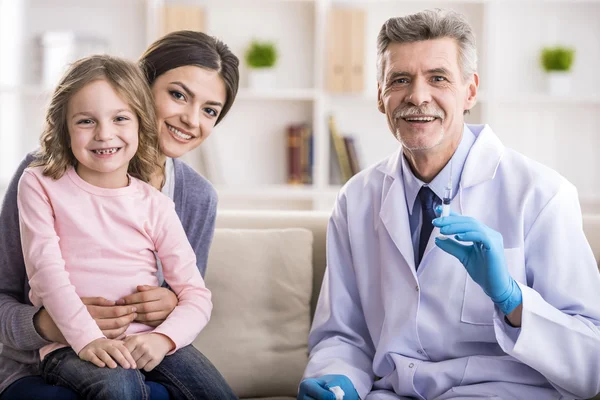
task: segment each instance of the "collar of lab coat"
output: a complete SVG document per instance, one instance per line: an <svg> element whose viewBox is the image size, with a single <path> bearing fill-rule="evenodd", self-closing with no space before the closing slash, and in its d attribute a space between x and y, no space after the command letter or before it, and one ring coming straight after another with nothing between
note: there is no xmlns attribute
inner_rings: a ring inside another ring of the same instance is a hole
<svg viewBox="0 0 600 400"><path fill-rule="evenodd" d="M496 172L505 149L499 139L488 125L466 125L472 133L477 137L472 147L466 160L461 179L460 185L463 189L474 186L494 178ZM398 151L389 158L387 162L381 164L378 169L395 180L397 179L401 180L402 156L402 146Z"/></svg>
<svg viewBox="0 0 600 400"><path fill-rule="evenodd" d="M412 241L405 238L411 238L408 212L398 210L407 210L397 205L406 203L405 192L401 174L402 158L402 148L386 161L377 168L388 176L384 181L384 198L380 212L380 218L398 249L407 263L411 268L416 281L417 279ZM468 125L469 129L477 137L467 157L462 174L460 185L461 190L489 180L494 177L504 151L504 147L488 125ZM431 237L421 261L425 262L434 247L434 241Z"/></svg>

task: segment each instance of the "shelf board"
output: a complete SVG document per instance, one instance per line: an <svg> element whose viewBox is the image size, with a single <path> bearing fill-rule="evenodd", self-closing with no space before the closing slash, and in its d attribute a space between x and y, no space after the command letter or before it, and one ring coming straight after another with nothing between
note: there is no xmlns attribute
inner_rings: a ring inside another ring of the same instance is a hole
<svg viewBox="0 0 600 400"><path fill-rule="evenodd" d="M333 186L329 186L323 189L315 187L311 185L292 185L282 184L280 185L265 185L249 187L241 187L219 186L215 187L220 198L230 198L234 197L238 198L257 199L265 198L270 199L309 200L314 200L321 197L335 196L341 187Z"/></svg>
<svg viewBox="0 0 600 400"><path fill-rule="evenodd" d="M377 102L377 97L376 93L359 92L355 93L333 93L327 92L326 95L333 99L352 99L361 101L372 102ZM477 97L477 102L487 102L487 96L485 92L479 91Z"/></svg>
<svg viewBox="0 0 600 400"><path fill-rule="evenodd" d="M600 105L600 95L591 94L587 95L576 95L578 94L560 96L543 93L524 93L513 96L498 95L492 96L486 100L492 103L507 104L520 104L524 103L531 104L570 104L583 105L587 104L594 105Z"/></svg>
<svg viewBox="0 0 600 400"><path fill-rule="evenodd" d="M316 89L269 89L259 90L243 88L238 91L237 99L254 100L279 100L302 101L313 101L318 97L319 93Z"/></svg>
<svg viewBox="0 0 600 400"><path fill-rule="evenodd" d="M256 90L243 88L238 91L237 99L244 100L260 100L305 101L313 101L318 98L320 94L318 90L312 89L274 89ZM0 94L6 93L17 94L28 96L50 96L53 90L39 85L0 85Z"/></svg>
<svg viewBox="0 0 600 400"><path fill-rule="evenodd" d="M521 104L525 103L533 105L540 104L564 104L583 105L587 104L592 105L600 105L600 95L592 94L587 94L579 95L575 94L562 96L552 95L545 93L518 93L513 96L497 95L490 95L486 92L480 91L477 96L478 103L501 104ZM372 102L376 102L376 96L372 94L361 93L339 94L329 94L332 99L340 98L341 99L351 99Z"/></svg>
<svg viewBox="0 0 600 400"><path fill-rule="evenodd" d="M435 0L434 3L461 4L476 4L499 3L509 4L514 3L528 3L539 4L566 3L570 4L575 3L587 3L596 4L600 3L600 0ZM333 4L352 5L366 5L382 3L393 3L397 4L408 3L416 3L420 0L330 0ZM282 2L287 0L278 0Z"/></svg>
<svg viewBox="0 0 600 400"><path fill-rule="evenodd" d="M6 94L4 93L15 94L19 94L29 96L48 96L52 93L53 89L46 88L40 85L0 85L0 94Z"/></svg>

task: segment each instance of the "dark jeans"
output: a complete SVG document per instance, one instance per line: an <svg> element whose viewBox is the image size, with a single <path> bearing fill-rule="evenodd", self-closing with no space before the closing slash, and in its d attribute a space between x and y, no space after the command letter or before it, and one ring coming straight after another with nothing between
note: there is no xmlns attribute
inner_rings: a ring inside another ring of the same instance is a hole
<svg viewBox="0 0 600 400"><path fill-rule="evenodd" d="M114 369L97 367L89 362L81 360L71 348L59 349L46 356L41 366L42 374L47 383L70 388L83 398L93 400L149 400L151 389L145 380L156 382L166 387L171 400L194 400L198 399L215 400L222 400L237 399L232 390L221 375L207 358L191 345L189 345L164 358L162 362L150 372L134 369L125 369L118 367Z"/></svg>
<svg viewBox="0 0 600 400"><path fill-rule="evenodd" d="M37 375L22 378L11 384L0 396L0 400L82 400L82 398L74 391L66 387L47 384L41 376ZM151 391L150 400L169 400L169 395L165 387L155 382L146 381L146 384L151 387Z"/></svg>

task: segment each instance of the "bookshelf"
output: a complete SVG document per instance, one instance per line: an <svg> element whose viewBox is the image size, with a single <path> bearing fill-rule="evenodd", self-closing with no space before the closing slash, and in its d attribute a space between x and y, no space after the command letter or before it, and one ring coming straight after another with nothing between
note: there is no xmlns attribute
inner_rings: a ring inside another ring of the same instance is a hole
<svg viewBox="0 0 600 400"><path fill-rule="evenodd" d="M15 103L15 112L27 117L15 120L0 106L0 140L13 146L10 150L3 146L0 164L0 187L11 175L10 167L36 145L48 92L36 82L35 38L44 31L66 29L105 37L113 54L136 59L146 46L162 33L161 10L166 6L189 6L201 8L203 25L208 33L223 39L242 60L240 92L231 112L201 147L183 158L199 171L210 154L213 174L209 177L218 189L221 208L261 208L330 209L339 187L330 177L333 157L328 127L328 116L333 113L340 133L354 136L362 168L375 163L396 150L399 146L389 131L384 117L376 109L376 36L382 23L388 18L434 7L451 8L464 14L473 26L478 41L480 84L478 102L466 120L473 123L489 123L505 144L557 170L577 186L583 202L600 202L600 158L595 156L600 142L596 127L600 125L600 76L594 71L600 60L600 0L188 0L52 0L28 0L21 3L24 24L14 29L22 32L23 51L13 57L22 61L12 78L0 77L0 104ZM362 72L353 81L354 91L341 93L331 89L329 77L332 55L329 47L331 12L339 9L358 10L362 16L361 37L352 39L349 56ZM557 97L546 94L543 75L537 61L540 47L554 44L575 45L577 51L573 74L573 90L570 95ZM314 137L313 184L286 186L286 131L288 124L310 124ZM272 89L248 90L246 65L242 62L245 48L253 38L276 41L280 55L276 71L277 86ZM0 29L0 60L5 58ZM16 129L27 133L16 140L13 133ZM7 22L0 17L0 26Z"/></svg>

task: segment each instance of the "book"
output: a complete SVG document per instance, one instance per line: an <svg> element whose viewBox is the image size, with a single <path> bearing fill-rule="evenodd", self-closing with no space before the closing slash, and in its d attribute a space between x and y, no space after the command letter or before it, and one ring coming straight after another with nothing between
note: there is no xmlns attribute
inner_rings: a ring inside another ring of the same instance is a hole
<svg viewBox="0 0 600 400"><path fill-rule="evenodd" d="M313 139L312 130L308 124L302 124L299 129L300 129L300 160L301 182L304 184L312 184L313 154Z"/></svg>
<svg viewBox="0 0 600 400"><path fill-rule="evenodd" d="M311 184L313 180L313 137L311 127L307 124L292 124L287 127L287 160L288 165L287 178L287 184Z"/></svg>
<svg viewBox="0 0 600 400"><path fill-rule="evenodd" d="M301 157L301 129L296 125L289 125L287 129L287 157L288 163L287 184L302 184Z"/></svg>
<svg viewBox="0 0 600 400"><path fill-rule="evenodd" d="M352 177L356 174L361 170L359 161L356 148L355 141L354 137L350 136L343 136L347 153L349 160L350 166L352 173Z"/></svg>
<svg viewBox="0 0 600 400"><path fill-rule="evenodd" d="M344 139L338 132L334 117L330 115L329 120L329 127L331 139L335 150L336 156L341 174L342 180L342 184L346 183L352 176L352 171L349 158Z"/></svg>

